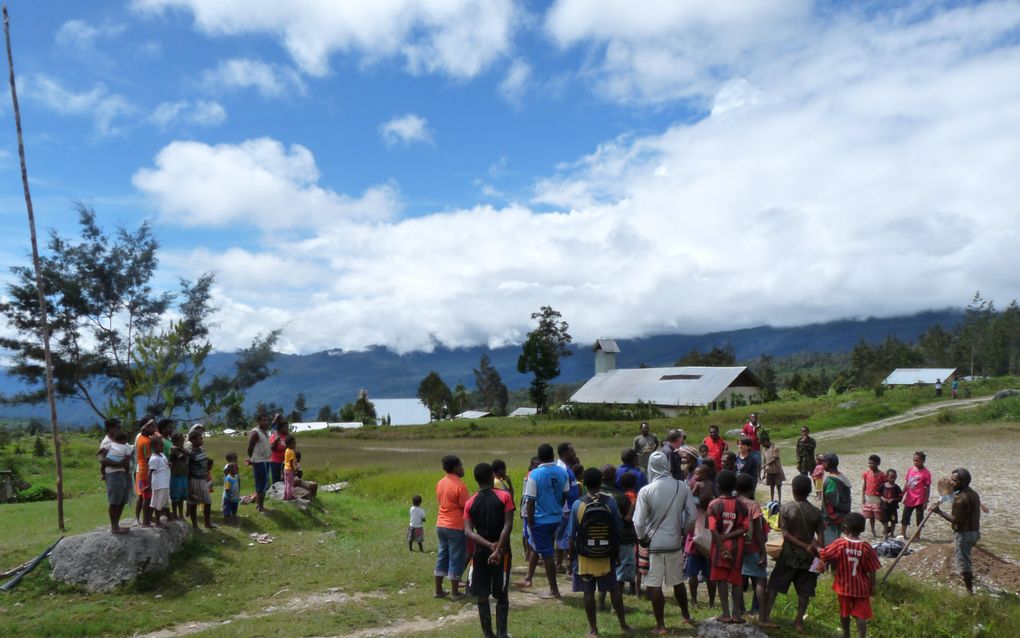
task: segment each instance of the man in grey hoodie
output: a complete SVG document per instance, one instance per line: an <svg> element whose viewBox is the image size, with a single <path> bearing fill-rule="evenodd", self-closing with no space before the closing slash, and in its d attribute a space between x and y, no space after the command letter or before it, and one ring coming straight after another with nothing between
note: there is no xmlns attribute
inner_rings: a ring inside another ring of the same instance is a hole
<svg viewBox="0 0 1020 638"><path fill-rule="evenodd" d="M649 572L643 579L656 621L655 636L668 634L664 621L664 601L663 588L672 586L675 597L680 607L685 622L693 624L689 611L686 592L684 588L684 568L685 556L683 550L685 535L693 529L696 518L695 504L686 484L672 477L670 459L660 450L650 456L648 466L649 482L638 494L633 520L637 537L647 544L649 555Z"/></svg>

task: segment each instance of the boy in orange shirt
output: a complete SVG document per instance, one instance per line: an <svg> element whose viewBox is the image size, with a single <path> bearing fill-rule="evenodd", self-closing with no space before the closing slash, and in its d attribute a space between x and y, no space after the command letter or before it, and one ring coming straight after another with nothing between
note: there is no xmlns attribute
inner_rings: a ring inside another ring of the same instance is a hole
<svg viewBox="0 0 1020 638"><path fill-rule="evenodd" d="M707 512L708 526L712 533L710 580L716 583L723 613L716 620L728 624L745 622L743 618L731 616L730 609L730 589L732 585L733 608L739 611L741 604L737 597L742 597L742 568L744 539L748 529L748 512L746 507L733 496L736 483L736 475L732 471L724 470L717 475L716 480L721 496L715 499L709 504Z"/></svg>

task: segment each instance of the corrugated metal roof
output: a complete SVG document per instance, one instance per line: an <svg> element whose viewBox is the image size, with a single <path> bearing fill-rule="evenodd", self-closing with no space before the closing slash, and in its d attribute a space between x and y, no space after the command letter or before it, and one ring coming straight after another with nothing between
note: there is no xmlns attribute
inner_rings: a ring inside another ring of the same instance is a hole
<svg viewBox="0 0 1020 638"><path fill-rule="evenodd" d="M532 416L537 415L537 408L531 407L519 407L510 413L509 416L513 417L524 416Z"/></svg>
<svg viewBox="0 0 1020 638"><path fill-rule="evenodd" d="M475 411L469 410L461 413L455 416L454 418L471 419L475 419L480 418L487 417L491 415L491 413L486 411Z"/></svg>
<svg viewBox="0 0 1020 638"><path fill-rule="evenodd" d="M956 373L956 368L897 368L882 383L886 385L903 385L926 384L933 384L938 380L945 382Z"/></svg>
<svg viewBox="0 0 1020 638"><path fill-rule="evenodd" d="M607 353L619 353L620 351L619 347L615 340L609 339L597 339L594 350L601 350Z"/></svg>
<svg viewBox="0 0 1020 638"><path fill-rule="evenodd" d="M629 369L616 369L599 374L591 379L571 397L571 401L582 403L601 403L634 404L640 401L661 405L684 406L699 406L708 404L717 399L739 376L747 371L747 367L706 367L689 366L681 367Z"/></svg>
<svg viewBox="0 0 1020 638"><path fill-rule="evenodd" d="M375 407L376 415L380 419L388 415L393 426L428 424L431 420L428 408L417 398L377 399L370 399Z"/></svg>
<svg viewBox="0 0 1020 638"><path fill-rule="evenodd" d="M299 432L304 432L324 430L328 429L328 422L298 422L289 424L288 428L290 432L298 433Z"/></svg>

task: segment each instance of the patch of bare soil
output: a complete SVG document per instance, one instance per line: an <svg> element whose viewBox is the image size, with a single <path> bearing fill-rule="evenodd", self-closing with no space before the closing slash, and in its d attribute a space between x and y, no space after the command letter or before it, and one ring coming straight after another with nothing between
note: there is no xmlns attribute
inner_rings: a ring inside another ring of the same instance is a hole
<svg viewBox="0 0 1020 638"><path fill-rule="evenodd" d="M903 558L896 569L901 569L923 582L948 584L962 590L962 582L955 569L953 544L940 543L925 546L914 553ZM983 589L1008 592L1020 595L1020 566L1013 561L1000 557L979 545L972 550L972 559L976 584Z"/></svg>
<svg viewBox="0 0 1020 638"><path fill-rule="evenodd" d="M271 603L253 612L243 611L225 620L205 622L187 622L146 634L136 634L136 638L177 638L204 631L238 620L258 618L281 612L297 612L315 609L319 610L325 605L344 604L368 598L380 598L382 594L347 594L336 588L332 588L323 592L296 596L277 602ZM285 588L273 596L287 592Z"/></svg>

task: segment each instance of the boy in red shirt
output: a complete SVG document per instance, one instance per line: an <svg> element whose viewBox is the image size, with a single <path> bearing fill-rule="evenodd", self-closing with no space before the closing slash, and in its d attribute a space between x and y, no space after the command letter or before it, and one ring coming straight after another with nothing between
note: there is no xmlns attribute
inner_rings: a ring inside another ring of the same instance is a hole
<svg viewBox="0 0 1020 638"><path fill-rule="evenodd" d="M819 551L820 558L827 563L836 565L833 588L839 600L841 623L844 638L850 638L850 616L855 617L858 637L862 638L866 636L868 622L873 616L870 599L875 590L876 572L881 566L876 553L869 543L861 541L859 537L865 530L865 519L861 514L851 513L844 518L844 535Z"/></svg>
<svg viewBox="0 0 1020 638"><path fill-rule="evenodd" d="M861 513L870 523L872 538L877 537L875 526L876 520L881 520L882 515L881 498L882 490L886 480L886 475L879 468L881 461L880 456L872 454L868 458L868 469L862 474L862 508Z"/></svg>
<svg viewBox="0 0 1020 638"><path fill-rule="evenodd" d="M723 613L716 619L723 623L744 623L744 618L731 616L729 595L731 584L734 610L741 609L742 589L742 569L744 538L748 530L748 509L732 495L736 484L736 475L728 470L723 470L715 477L721 495L710 503L707 510L708 527L712 533L710 580L716 583Z"/></svg>

